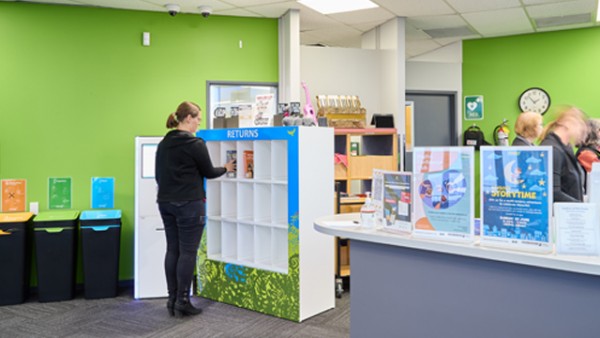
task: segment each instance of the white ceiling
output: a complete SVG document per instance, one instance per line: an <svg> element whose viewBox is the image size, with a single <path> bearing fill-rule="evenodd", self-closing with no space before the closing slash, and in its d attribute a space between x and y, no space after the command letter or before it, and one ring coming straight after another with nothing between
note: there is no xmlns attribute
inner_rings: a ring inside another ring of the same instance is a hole
<svg viewBox="0 0 600 338"><path fill-rule="evenodd" d="M361 34L397 16L407 17L406 36L406 56L410 58L439 48L459 40L532 33L536 32L596 26L596 12L598 0L371 0L379 5L379 8L337 14L323 15L292 0L42 0L35 0L30 2L91 6L150 11L161 11L166 13L165 4L172 3L180 5L182 13L199 14L198 6L212 6L214 15L279 18L290 8L300 9L301 44L306 45L316 44L340 47L361 47Z"/></svg>

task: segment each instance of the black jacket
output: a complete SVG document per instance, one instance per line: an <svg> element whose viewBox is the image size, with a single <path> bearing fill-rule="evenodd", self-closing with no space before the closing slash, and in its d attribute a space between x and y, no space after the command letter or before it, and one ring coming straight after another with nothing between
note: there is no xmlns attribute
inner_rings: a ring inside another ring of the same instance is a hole
<svg viewBox="0 0 600 338"><path fill-rule="evenodd" d="M513 141L512 144L512 146L533 146L533 144L531 143L526 139L518 135L517 135Z"/></svg>
<svg viewBox="0 0 600 338"><path fill-rule="evenodd" d="M584 172L575 156L571 147L563 144L557 135L551 132L545 138L540 145L551 145L553 149L553 192L554 202L583 202L583 186Z"/></svg>
<svg viewBox="0 0 600 338"><path fill-rule="evenodd" d="M205 199L204 178L215 178L224 174L227 170L222 167L213 167L205 142L201 139L188 132L177 130L172 130L166 134L163 140L159 143L156 154L155 176L158 184L158 193L157 202L178 201L188 201Z"/></svg>

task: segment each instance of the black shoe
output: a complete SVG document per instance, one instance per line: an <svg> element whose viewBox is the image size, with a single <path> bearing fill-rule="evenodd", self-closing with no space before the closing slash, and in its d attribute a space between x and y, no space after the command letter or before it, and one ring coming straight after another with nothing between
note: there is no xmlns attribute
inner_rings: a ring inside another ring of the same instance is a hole
<svg viewBox="0 0 600 338"><path fill-rule="evenodd" d="M168 312L171 317L175 315L174 311L175 299L173 298L169 298L166 305Z"/></svg>
<svg viewBox="0 0 600 338"><path fill-rule="evenodd" d="M180 318L184 316L193 316L202 313L202 309L194 307L190 301L189 292L186 292L177 299L175 303L173 308L175 317Z"/></svg>

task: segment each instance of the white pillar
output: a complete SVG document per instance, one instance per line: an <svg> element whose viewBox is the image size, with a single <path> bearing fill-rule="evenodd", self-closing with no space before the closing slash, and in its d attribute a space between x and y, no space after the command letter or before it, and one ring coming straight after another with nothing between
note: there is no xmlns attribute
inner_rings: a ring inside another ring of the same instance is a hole
<svg viewBox="0 0 600 338"><path fill-rule="evenodd" d="M280 18L278 23L279 27L278 31L279 33L279 102L283 103L296 102L300 102L300 18L299 10L295 9L291 9Z"/></svg>

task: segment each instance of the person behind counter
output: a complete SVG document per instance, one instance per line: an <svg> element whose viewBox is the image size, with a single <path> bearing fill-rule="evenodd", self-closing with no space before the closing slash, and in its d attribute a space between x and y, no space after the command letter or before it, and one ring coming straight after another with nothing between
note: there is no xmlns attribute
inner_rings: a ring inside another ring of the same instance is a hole
<svg viewBox="0 0 600 338"><path fill-rule="evenodd" d="M584 171L574 154L573 150L573 146L582 142L587 133L586 119L584 113L576 107L568 106L559 108L556 119L546 125L541 135L542 141L539 145L547 145L552 146L553 154L553 192L554 202L582 202L584 193L583 187L584 177Z"/></svg>
<svg viewBox="0 0 600 338"><path fill-rule="evenodd" d="M515 123L515 129L516 136L512 143L513 146L533 146L535 141L541 134L543 130L543 123L541 114L534 112L522 112L518 117Z"/></svg>
<svg viewBox="0 0 600 338"><path fill-rule="evenodd" d="M592 163L596 162L600 162L600 121L596 119L587 119L587 125L588 131L587 136L576 152L576 156L579 162L586 172L591 173Z"/></svg>
<svg viewBox="0 0 600 338"><path fill-rule="evenodd" d="M200 122L200 107L194 103L186 101L180 104L175 112L169 115L166 126L171 129L159 144L156 153L155 177L158 184L157 203L163 221L167 245L164 264L169 298L167 302L167 308L170 316L199 315L203 311L193 306L190 300L190 289L199 245L206 220L204 178L215 178L235 169L235 163L231 161L222 167L213 167L205 142L194 135Z"/></svg>

